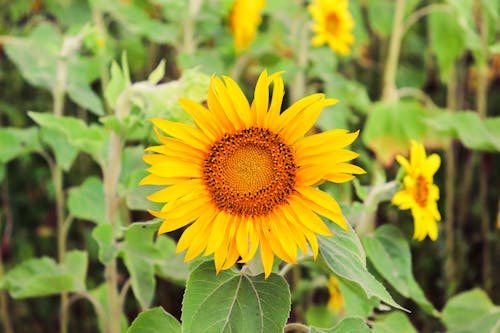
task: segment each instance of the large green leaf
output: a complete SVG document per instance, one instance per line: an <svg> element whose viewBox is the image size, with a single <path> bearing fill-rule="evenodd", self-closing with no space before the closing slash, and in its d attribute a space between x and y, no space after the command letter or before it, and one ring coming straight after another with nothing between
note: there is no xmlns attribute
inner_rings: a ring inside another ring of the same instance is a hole
<svg viewBox="0 0 500 333"><path fill-rule="evenodd" d="M378 299L372 298L373 299L368 298L363 290L357 283L346 280L341 278L337 278L340 290L344 300L344 305L345 313L349 316L366 317L372 312L374 307L378 306L380 302Z"/></svg>
<svg viewBox="0 0 500 333"><path fill-rule="evenodd" d="M363 143L376 153L377 159L385 165L391 165L396 154L408 152L411 138L421 142L426 130L423 120L424 113L422 107L419 103L415 102L398 101L390 104L380 102L374 104L370 112L364 129L362 132Z"/></svg>
<svg viewBox="0 0 500 333"><path fill-rule="evenodd" d="M188 280L183 302L182 317L183 333L211 333L222 332L245 333L252 332L259 333L282 333L290 310L290 293L286 282L280 275L272 274L265 280L263 274L256 276L250 276L243 272L236 272L228 270L216 273L213 262L203 262L191 274Z"/></svg>
<svg viewBox="0 0 500 333"><path fill-rule="evenodd" d="M318 236L320 252L326 264L337 276L353 282L363 289L368 298L375 297L396 308L401 308L393 299L382 284L367 270L366 263L366 256L359 239L357 235L351 227L346 231L334 223L330 223L330 228L335 235L330 237Z"/></svg>
<svg viewBox="0 0 500 333"><path fill-rule="evenodd" d="M156 263L156 274L161 277L184 286L189 276L189 265L185 262L183 256L179 254L176 254L176 244L174 240L168 236L162 235L157 238L156 242L157 248L164 258Z"/></svg>
<svg viewBox="0 0 500 333"><path fill-rule="evenodd" d="M52 114L44 113L29 112L29 116L38 124L43 128L53 131L62 136L70 145L79 150L89 154L98 162L102 161L107 137L105 129L99 126L94 125L88 126L81 120L73 117L57 117Z"/></svg>
<svg viewBox="0 0 500 333"><path fill-rule="evenodd" d="M369 333L371 332L369 328L363 320L363 319L355 317L349 317L345 318L333 327L328 329L313 327L310 328L310 333Z"/></svg>
<svg viewBox="0 0 500 333"><path fill-rule="evenodd" d="M78 154L78 149L69 143L64 135L52 129L48 128L41 128L40 131L41 140L48 145L54 154L57 163L64 171L68 171L76 158Z"/></svg>
<svg viewBox="0 0 500 333"><path fill-rule="evenodd" d="M500 307L493 304L485 292L479 289L475 289L457 295L450 299L445 306L442 312L442 319L448 330L448 332L459 333L490 332L498 332L500 325Z"/></svg>
<svg viewBox="0 0 500 333"><path fill-rule="evenodd" d="M86 179L79 187L75 187L69 190L68 197L68 208L70 213L75 217L82 219L91 221L98 224L106 223L106 211L104 191L102 182L99 178L91 176Z"/></svg>
<svg viewBox="0 0 500 333"><path fill-rule="evenodd" d="M98 244L98 257L101 262L106 265L107 264L114 260L118 252L118 248L115 243L111 224L104 223L106 224L101 224L94 228L92 232L92 236Z"/></svg>
<svg viewBox="0 0 500 333"><path fill-rule="evenodd" d="M77 291L85 290L85 281L88 264L87 253L82 251L71 251L66 254L65 263L62 265L58 264L51 258L46 257L30 259L22 263L11 270L3 277L0 283L1 289L7 289L13 298L24 298L39 297L57 294L62 292Z"/></svg>
<svg viewBox="0 0 500 333"><path fill-rule="evenodd" d="M38 135L39 135L38 129L33 127L20 129L16 128L7 128L0 128L0 163L4 164L24 154L36 151L42 151Z"/></svg>
<svg viewBox="0 0 500 333"><path fill-rule="evenodd" d="M417 333L417 330L413 326L406 315L404 313L397 311L385 315L373 322L373 333L398 333L402 332L407 333Z"/></svg>
<svg viewBox="0 0 500 333"><path fill-rule="evenodd" d="M399 229L391 225L384 225L376 229L372 235L368 235L363 238L363 242L367 255L377 272L401 294L406 297L414 300L426 311L434 315L438 315L437 311L429 301L425 297L418 284L415 280L412 272L411 255L409 245Z"/></svg>
<svg viewBox="0 0 500 333"><path fill-rule="evenodd" d="M465 36L464 31L456 17L456 13L448 11L432 11L429 15L429 31L431 47L436 57L440 72L440 77L443 82L448 82L449 73L455 62L461 54L465 52ZM449 37L453 35L453 39Z"/></svg>
<svg viewBox="0 0 500 333"><path fill-rule="evenodd" d="M497 130L500 128L500 117L491 117L481 120L476 112L466 111L460 111L458 112L444 112L432 117L426 118L426 123L432 128L442 134L454 138L458 139L466 146L471 149L500 152L500 131Z"/></svg>
<svg viewBox="0 0 500 333"><path fill-rule="evenodd" d="M132 323L126 333L181 333L181 326L179 322L172 315L168 313L161 307L157 307L141 312Z"/></svg>
<svg viewBox="0 0 500 333"><path fill-rule="evenodd" d="M159 226L159 221L154 220L151 222L137 222L130 225L125 231L125 237L120 249L120 254L130 275L132 289L135 296L143 308L148 308L154 296L155 280L154 275L155 271L154 266L155 262L162 259L161 253L158 250L153 241L153 237Z"/></svg>

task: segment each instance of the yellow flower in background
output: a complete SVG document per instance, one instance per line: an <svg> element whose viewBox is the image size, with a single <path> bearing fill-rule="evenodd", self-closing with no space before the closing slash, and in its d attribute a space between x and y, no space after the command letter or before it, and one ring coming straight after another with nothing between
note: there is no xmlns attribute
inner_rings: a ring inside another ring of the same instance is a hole
<svg viewBox="0 0 500 333"><path fill-rule="evenodd" d="M248 48L249 45L254 38L258 27L261 22L261 12L265 5L265 0L236 0L234 3L230 13L229 22L230 28L234 38L235 48L238 53Z"/></svg>
<svg viewBox="0 0 500 333"><path fill-rule="evenodd" d="M346 55L350 53L350 46L354 41L352 30L354 26L354 22L348 8L348 0L313 0L308 9L314 20L312 30L316 33L312 40L312 46L320 46L326 44L335 52L341 55Z"/></svg>
<svg viewBox="0 0 500 333"><path fill-rule="evenodd" d="M438 230L437 223L441 218L440 214L437 207L437 201L439 198L439 189L433 182L433 176L439 168L441 161L439 155L433 154L427 157L423 144L412 141L410 156L410 161L400 155L396 156L397 161L405 169L406 173L403 179L403 189L396 193L392 200L392 203L399 206L402 210L410 209L414 219L414 238L421 241L428 235L433 240L437 240Z"/></svg>
<svg viewBox="0 0 500 333"><path fill-rule="evenodd" d="M344 304L344 298L342 294L339 286L338 281L334 276L331 276L328 281L327 284L330 296L328 304L328 307L336 312L338 312L343 308Z"/></svg>
<svg viewBox="0 0 500 333"><path fill-rule="evenodd" d="M155 154L144 155L144 160L152 166L147 170L151 173L142 180L141 184L170 185L148 197L150 201L166 203L160 211L150 213L164 220L157 233L161 234L187 226L178 242L177 252L187 250L185 261L190 260L201 254L213 255L217 272L232 267L237 261L245 263L253 258L259 246L266 277L271 273L275 254L285 262L296 263L298 247L305 255L309 243L315 258L318 252L317 235L333 235L317 213L346 228L347 225L337 201L314 186L324 181L340 183L354 179L353 174L365 173L362 168L347 163L359 155L344 148L355 140L359 133L337 129L309 136L304 136L314 124L324 107L335 104L336 100L327 98L322 94L314 94L301 99L280 114L284 92L284 84L279 72L270 76L264 70L256 82L253 102L251 106L236 82L228 77L211 77L207 100L208 108L190 100L180 98L179 103L193 119L197 127L160 119L152 119L162 145L150 147L146 150ZM268 92L272 82L274 86L271 99Z"/></svg>

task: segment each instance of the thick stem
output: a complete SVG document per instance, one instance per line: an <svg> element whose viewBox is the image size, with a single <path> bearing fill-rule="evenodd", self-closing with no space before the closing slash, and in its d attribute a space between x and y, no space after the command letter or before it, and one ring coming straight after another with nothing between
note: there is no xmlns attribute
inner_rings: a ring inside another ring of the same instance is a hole
<svg viewBox="0 0 500 333"><path fill-rule="evenodd" d="M195 19L200 10L202 4L202 0L189 0L189 10L187 16L184 20L182 24L183 28L182 39L183 37L182 44L182 51L188 54L192 54L196 48L196 42L194 38L195 23Z"/></svg>
<svg viewBox="0 0 500 333"><path fill-rule="evenodd" d="M394 15L392 32L389 44L389 49L383 77L383 88L382 99L385 101L391 101L396 100L398 96L395 82L400 50L403 34L403 20L404 16L405 0L396 0L396 6Z"/></svg>
<svg viewBox="0 0 500 333"><path fill-rule="evenodd" d="M298 36L299 40L297 52L296 56L296 60L298 71L295 77L291 87L291 101L297 101L305 95L306 85L306 74L305 74L308 57L308 52L309 42L308 38L309 34L309 25L307 22L303 22L302 26L298 29Z"/></svg>
<svg viewBox="0 0 500 333"><path fill-rule="evenodd" d="M306 325L299 323L290 323L285 326L284 331L285 333L288 332L294 332L292 331L303 333L309 333L310 331L309 327L306 326Z"/></svg>
<svg viewBox="0 0 500 333"><path fill-rule="evenodd" d="M481 227L483 246L483 251L482 255L483 261L482 268L483 282L483 286L486 292L490 294L492 285L491 272L491 243L489 238L490 230L490 220L487 199L488 185L486 165L483 152L479 162L479 196ZM487 110L488 76L488 60L478 62L478 72L476 97L477 103L477 111L480 118L484 119L487 115ZM482 10L482 2L476 1L478 12L478 25L483 52L486 57L488 53L487 38L487 21Z"/></svg>
<svg viewBox="0 0 500 333"><path fill-rule="evenodd" d="M451 140L445 150L446 169L445 182L446 195L445 200L445 241L446 253L445 274L448 288L447 290L452 293L457 287L456 269L455 240L455 232L454 223L455 219L454 214L455 181L456 175L456 169L455 156L453 148L453 141ZM452 113L456 108L457 85L456 82L457 77L456 74L455 67L453 65L448 80L447 109Z"/></svg>

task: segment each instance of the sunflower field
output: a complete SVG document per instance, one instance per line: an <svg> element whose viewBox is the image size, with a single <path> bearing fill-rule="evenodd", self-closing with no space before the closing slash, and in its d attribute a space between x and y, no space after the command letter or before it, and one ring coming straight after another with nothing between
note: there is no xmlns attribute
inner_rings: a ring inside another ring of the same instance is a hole
<svg viewBox="0 0 500 333"><path fill-rule="evenodd" d="M9 333L230 333L414 333L419 332L500 333L500 0L0 0L0 332Z"/></svg>

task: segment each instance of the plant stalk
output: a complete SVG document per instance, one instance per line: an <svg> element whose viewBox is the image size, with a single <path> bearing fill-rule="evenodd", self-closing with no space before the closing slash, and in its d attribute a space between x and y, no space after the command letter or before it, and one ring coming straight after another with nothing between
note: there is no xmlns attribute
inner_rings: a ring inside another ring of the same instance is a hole
<svg viewBox="0 0 500 333"><path fill-rule="evenodd" d="M405 4L405 0L396 0L396 5L393 23L393 27L389 45L388 55L383 74L383 84L382 101L392 101L397 100L398 96L396 86L396 73L399 60L399 56L404 29L403 23Z"/></svg>
<svg viewBox="0 0 500 333"><path fill-rule="evenodd" d="M188 13L182 24L183 30L182 39L182 51L188 54L193 54L196 48L196 42L194 38L195 23L195 19L199 12L202 4L202 0L189 0L189 4Z"/></svg>
<svg viewBox="0 0 500 333"><path fill-rule="evenodd" d="M456 170L456 166L455 155L453 147L453 140L450 141L445 150L446 169L445 180L445 221L445 245L446 251L445 276L448 288L448 292L452 293L457 287L456 262L455 239L455 231L454 224L455 220L454 211L455 186ZM457 78L455 66L452 66L448 80L447 109L452 113L457 107L457 86L456 82Z"/></svg>
<svg viewBox="0 0 500 333"><path fill-rule="evenodd" d="M296 60L298 71L295 77L291 87L291 101L297 101L305 95L306 85L306 75L305 73L307 64L308 56L308 52L309 42L308 38L309 34L309 26L307 22L303 22L302 28L298 22L298 34L299 42L296 56Z"/></svg>

